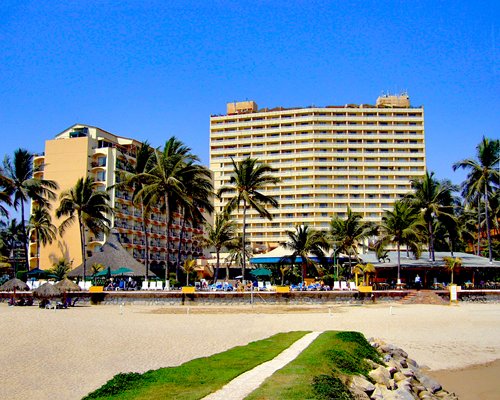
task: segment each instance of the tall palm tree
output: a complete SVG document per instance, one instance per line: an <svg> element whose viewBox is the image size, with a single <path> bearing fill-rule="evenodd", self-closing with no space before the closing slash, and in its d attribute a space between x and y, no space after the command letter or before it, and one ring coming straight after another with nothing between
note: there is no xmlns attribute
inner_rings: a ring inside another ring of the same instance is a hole
<svg viewBox="0 0 500 400"><path fill-rule="evenodd" d="M453 200L452 193L455 189L453 185L448 181L439 181L434 178L434 173L426 172L425 176L411 180L413 191L406 195L404 199L415 209L420 211L421 216L425 222L428 234L428 239L429 259L435 262L434 243L434 226L437 219L445 223L454 218L453 213Z"/></svg>
<svg viewBox="0 0 500 400"><path fill-rule="evenodd" d="M453 170L460 168L468 170L467 178L462 185L462 193L465 199L471 201L477 200L480 206L479 197L484 198L484 203L487 237L488 241L489 259L491 263L493 258L492 251L489 215L489 200L498 191L500 184L500 174L497 168L500 162L500 140L496 139L491 139L483 137L477 148L476 159L469 158L456 162L453 166Z"/></svg>
<svg viewBox="0 0 500 400"><path fill-rule="evenodd" d="M187 221L190 221L192 226L196 226L205 222L206 220L204 213L212 214L214 208L211 199L213 195L213 188L210 170L203 166L192 163L188 163L181 174L181 178L184 186L184 193L181 199L177 199L177 207L180 209L182 218L177 258L177 281L178 279L179 267L181 264L181 252Z"/></svg>
<svg viewBox="0 0 500 400"><path fill-rule="evenodd" d="M351 256L355 257L358 263L361 262L357 252L358 245L375 233L376 227L372 224L368 222L364 222L361 215L353 212L351 208L348 206L346 218L332 217L330 224L330 238L337 247L339 251L349 255L349 264L351 268Z"/></svg>
<svg viewBox="0 0 500 400"><path fill-rule="evenodd" d="M196 270L196 259L187 258L184 262L182 267L186 275L186 286L190 285L189 284L189 275Z"/></svg>
<svg viewBox="0 0 500 400"><path fill-rule="evenodd" d="M397 280L400 284L400 277L401 261L400 256L401 246L406 245L416 254L419 252L420 237L419 232L422 227L418 211L416 210L407 203L400 200L395 202L392 210L385 210L382 218L381 229L378 246L384 248L388 243L396 244L397 254Z"/></svg>
<svg viewBox="0 0 500 400"><path fill-rule="evenodd" d="M241 203L243 204L242 239L243 253L246 240L246 219L247 207L254 209L262 217L272 220L272 215L266 210L265 206L269 204L274 207L278 206L277 200L270 196L265 195L260 191L267 187L278 183L279 179L272 175L273 170L269 165L262 163L256 159L248 157L237 163L231 158L233 169L228 186L222 187L219 191L218 196L222 197L223 193L235 193L226 205L226 209L230 212L238 208ZM245 257L243 257L242 264L242 275L244 281L246 262Z"/></svg>
<svg viewBox="0 0 500 400"><path fill-rule="evenodd" d="M8 207L12 205L11 197L12 193L12 189L10 184L10 180L5 176L2 168L0 166L0 216L8 217L8 211L6 207Z"/></svg>
<svg viewBox="0 0 500 400"><path fill-rule="evenodd" d="M13 204L16 211L20 206L22 230L23 234L22 240L26 257L26 267L29 271L28 248L28 238L25 219L25 204L31 199L33 202L41 207L45 207L50 209L51 205L50 201L55 200L56 196L54 192L58 187L57 183L53 181L34 177L34 173L38 171L33 165L34 155L25 149L17 149L14 153L13 160L6 156L3 163L5 174L4 182L7 186L9 191L13 194Z"/></svg>
<svg viewBox="0 0 500 400"><path fill-rule="evenodd" d="M126 161L124 166L125 170L119 170L118 175L120 178L120 182L112 186L117 189L132 189L133 191L132 201L136 207L140 207L142 223L142 229L145 239L145 271L146 281L149 277L149 250L148 227L148 220L147 216L150 211L148 204L144 204L143 196L138 194L143 187L143 183L140 176L145 172L149 161L154 151L146 140L136 151L135 163L131 163L125 156Z"/></svg>
<svg viewBox="0 0 500 400"><path fill-rule="evenodd" d="M220 265L220 253L223 248L231 245L235 241L236 226L235 222L225 213L216 213L213 225L207 223L205 224L206 230L206 234L202 240L202 245L205 247L214 247L216 254L216 269L214 279L214 283L217 282ZM227 271L226 278L229 278Z"/></svg>
<svg viewBox="0 0 500 400"><path fill-rule="evenodd" d="M85 228L95 235L109 230L110 219L106 216L111 214L113 210L108 204L110 197L108 193L103 191L96 191L93 185L95 181L90 177L78 179L74 187L61 193L59 206L56 211L57 218L66 217L61 224L59 230L61 236L68 227L77 222L79 229L81 244L81 248L83 267L83 278L85 281L86 273L86 239Z"/></svg>
<svg viewBox="0 0 500 400"><path fill-rule="evenodd" d="M20 242L23 234L22 231L22 224L15 219L17 218L13 218L8 223L1 222L2 228L0 232L0 243L2 251L2 255L11 260L15 260L16 257L15 250ZM17 262L13 262L15 275L17 272Z"/></svg>
<svg viewBox="0 0 500 400"><path fill-rule="evenodd" d="M185 145L175 137L171 137L166 143L162 151L154 151L146 167L145 171L137 176L136 180L139 180L143 185L137 193L136 196L140 197L147 206L159 206L164 218L167 249L166 272L167 281L169 274L169 226L172 219L173 208L176 200L182 198L185 189L182 178L182 174L185 170L186 164L198 161L198 158L191 153L191 149Z"/></svg>
<svg viewBox="0 0 500 400"><path fill-rule="evenodd" d="M234 239L226 244L229 254L225 259L226 263L226 278L230 277L229 276L229 266L233 264L242 265L249 261L253 253L249 241L243 242L243 235L237 235ZM242 280L245 280L244 275L242 275Z"/></svg>
<svg viewBox="0 0 500 400"><path fill-rule="evenodd" d="M313 265L317 268L319 264L313 260L310 254L312 254L317 257L320 261L324 258L324 253L323 249L327 248L327 241L323 233L323 232L312 229L307 226L297 226L295 232L287 231L288 241L283 244L285 248L292 250L292 254L289 256L292 264L294 264L297 257L301 258L302 283L305 280L308 266Z"/></svg>
<svg viewBox="0 0 500 400"><path fill-rule="evenodd" d="M29 228L32 235L34 236L36 245L37 267L38 269L40 266L40 254L39 256L40 248L40 244L43 246L53 242L56 237L56 228L54 224L52 224L52 219L47 209L39 206L35 205L32 210L29 222Z"/></svg>

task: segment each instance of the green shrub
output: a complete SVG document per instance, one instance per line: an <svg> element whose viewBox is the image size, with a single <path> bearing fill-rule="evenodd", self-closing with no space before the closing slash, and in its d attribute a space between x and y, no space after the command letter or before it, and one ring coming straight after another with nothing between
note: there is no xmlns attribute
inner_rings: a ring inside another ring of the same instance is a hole
<svg viewBox="0 0 500 400"><path fill-rule="evenodd" d="M361 333L352 331L347 331L343 332L339 332L337 335L337 338L345 342L355 343L356 347L356 354L360 359L366 358L371 360L375 362L380 362L380 357L379 353L375 350Z"/></svg>
<svg viewBox="0 0 500 400"><path fill-rule="evenodd" d="M312 385L316 399L325 400L335 399L336 400L352 400L353 398L348 390L339 378L327 375L319 375L314 377Z"/></svg>
<svg viewBox="0 0 500 400"><path fill-rule="evenodd" d="M92 399L109 396L117 395L140 384L142 385L149 380L148 377L148 373L143 374L135 373L120 373L116 375L104 385L100 388L83 398L83 400Z"/></svg>

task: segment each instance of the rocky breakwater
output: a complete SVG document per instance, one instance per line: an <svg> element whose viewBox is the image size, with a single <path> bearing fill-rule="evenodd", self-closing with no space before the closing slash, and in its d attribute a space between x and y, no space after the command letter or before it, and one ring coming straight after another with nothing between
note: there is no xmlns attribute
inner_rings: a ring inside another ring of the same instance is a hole
<svg viewBox="0 0 500 400"><path fill-rule="evenodd" d="M439 383L423 373L423 368L421 368L415 360L411 359L405 351L393 345L384 342L380 340L369 339L370 344L380 352L383 361L383 365L374 362L370 360L366 360L372 368L367 377L359 375L351 376L346 383L354 399L359 400L416 400L437 399L454 400L459 398L456 395L443 389Z"/></svg>

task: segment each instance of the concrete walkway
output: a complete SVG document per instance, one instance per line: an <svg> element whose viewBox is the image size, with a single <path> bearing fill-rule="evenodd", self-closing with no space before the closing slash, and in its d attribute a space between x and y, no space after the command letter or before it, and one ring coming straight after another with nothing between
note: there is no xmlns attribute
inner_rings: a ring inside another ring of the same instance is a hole
<svg viewBox="0 0 500 400"><path fill-rule="evenodd" d="M242 400L261 385L264 381L275 372L283 367L293 360L321 334L321 332L311 332L297 341L273 359L258 366L244 373L237 377L217 391L203 398L202 400Z"/></svg>

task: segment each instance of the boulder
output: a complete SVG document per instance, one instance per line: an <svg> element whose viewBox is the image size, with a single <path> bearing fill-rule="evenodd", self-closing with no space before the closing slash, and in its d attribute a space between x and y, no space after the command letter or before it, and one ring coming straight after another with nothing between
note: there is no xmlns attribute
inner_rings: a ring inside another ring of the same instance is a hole
<svg viewBox="0 0 500 400"><path fill-rule="evenodd" d="M386 387L388 386L389 380L391 377L390 373L386 368L381 366L376 369L369 372L369 377L375 382L385 386Z"/></svg>
<svg viewBox="0 0 500 400"><path fill-rule="evenodd" d="M422 375L418 377L420 382L429 392L434 393L442 389L442 387L438 382L428 376Z"/></svg>
<svg viewBox="0 0 500 400"><path fill-rule="evenodd" d="M364 392L372 392L375 390L375 386L373 384L363 377L359 375L355 375L354 377L353 375L349 388L351 388L356 387L360 389Z"/></svg>
<svg viewBox="0 0 500 400"><path fill-rule="evenodd" d="M371 394L370 398L373 400L382 400L386 399L386 397L390 392L385 385L383 385L376 383L374 392Z"/></svg>
<svg viewBox="0 0 500 400"><path fill-rule="evenodd" d="M399 372L397 372L393 375L393 379L397 382L402 381L408 378L405 375L398 371Z"/></svg>
<svg viewBox="0 0 500 400"><path fill-rule="evenodd" d="M387 397L388 400L392 399L397 400L414 400L415 398L411 391L406 389L407 388L398 388L397 390L393 391L389 397Z"/></svg>
<svg viewBox="0 0 500 400"><path fill-rule="evenodd" d="M366 393L358 387L351 387L353 388L349 388L349 390L354 400L370 400L370 398L367 393Z"/></svg>

